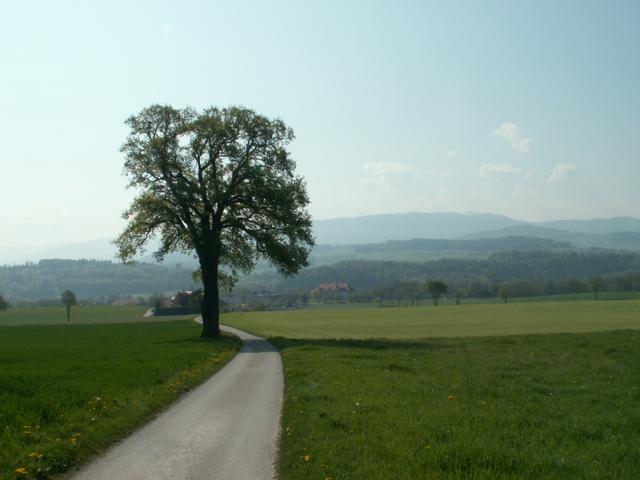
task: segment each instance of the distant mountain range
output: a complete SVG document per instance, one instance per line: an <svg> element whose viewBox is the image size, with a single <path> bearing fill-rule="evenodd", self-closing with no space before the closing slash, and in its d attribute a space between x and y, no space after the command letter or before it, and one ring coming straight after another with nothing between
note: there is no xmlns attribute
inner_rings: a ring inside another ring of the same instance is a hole
<svg viewBox="0 0 640 480"><path fill-rule="evenodd" d="M421 238L430 239L491 238L511 236L528 236L569 242L579 234L598 235L608 235L623 232L640 233L640 219L624 217L584 220L564 220L534 223L522 221L499 215L471 213L467 214L453 213L408 213L404 214L377 215L314 221L314 228L318 244L352 244L377 243L393 240L407 240Z"/></svg>
<svg viewBox="0 0 640 480"><path fill-rule="evenodd" d="M565 230L537 225L518 225L496 230L478 232L464 236L465 239L493 239L516 236L521 236L567 242L577 248L601 248L623 250L640 250L640 232L636 231L616 231L605 233L582 232Z"/></svg>
<svg viewBox="0 0 640 480"><path fill-rule="evenodd" d="M315 220L314 225L314 231L316 238L316 243L320 245L327 244L337 245L344 244L356 244L379 243L391 240L406 240L423 238L430 239L452 239L465 236L479 231L496 230L525 223L505 216L489 214L429 213L413 213L376 215L348 218L341 218L326 220Z"/></svg>
<svg viewBox="0 0 640 480"><path fill-rule="evenodd" d="M585 220L564 220L534 223L519 220L500 215L471 213L413 213L377 215L314 221L314 230L317 245L311 258L320 263L335 259L372 257L382 258L394 251L411 252L464 252L514 249L519 251L524 248L540 250L558 248L601 248L640 251L640 218L621 217ZM110 239L99 239L94 241L65 244L40 250L31 248L0 250L0 264L20 263L48 258L114 260L115 248ZM196 261L188 255L172 254L164 261L168 264L194 265ZM500 242L467 243L463 241L482 239L504 239ZM150 262L154 261L152 246L140 260ZM561 243L540 243L540 239ZM394 244L413 240L413 244ZM364 249L355 247L366 244L370 245ZM331 253L325 246L334 246ZM402 253L395 258L404 258ZM459 242L444 242L454 240Z"/></svg>

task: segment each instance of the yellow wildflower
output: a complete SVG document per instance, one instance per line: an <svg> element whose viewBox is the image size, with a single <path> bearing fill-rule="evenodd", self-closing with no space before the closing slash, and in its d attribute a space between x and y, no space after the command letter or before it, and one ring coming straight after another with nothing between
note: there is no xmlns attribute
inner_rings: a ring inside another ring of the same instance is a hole
<svg viewBox="0 0 640 480"><path fill-rule="evenodd" d="M305 455L304 457L304 461L307 462L309 462L311 460L311 456L309 455Z"/></svg>
<svg viewBox="0 0 640 480"><path fill-rule="evenodd" d="M28 470L24 467L19 467L15 469L15 473L18 475L25 476L28 474Z"/></svg>

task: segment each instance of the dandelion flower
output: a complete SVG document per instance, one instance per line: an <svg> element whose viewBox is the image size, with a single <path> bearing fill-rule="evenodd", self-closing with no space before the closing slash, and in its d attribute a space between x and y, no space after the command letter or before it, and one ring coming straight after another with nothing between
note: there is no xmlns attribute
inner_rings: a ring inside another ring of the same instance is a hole
<svg viewBox="0 0 640 480"><path fill-rule="evenodd" d="M309 455L305 455L304 457L304 461L307 462L309 462L311 460L311 456Z"/></svg>
<svg viewBox="0 0 640 480"><path fill-rule="evenodd" d="M19 467L15 469L15 473L18 475L25 476L28 474L28 470L24 467Z"/></svg>

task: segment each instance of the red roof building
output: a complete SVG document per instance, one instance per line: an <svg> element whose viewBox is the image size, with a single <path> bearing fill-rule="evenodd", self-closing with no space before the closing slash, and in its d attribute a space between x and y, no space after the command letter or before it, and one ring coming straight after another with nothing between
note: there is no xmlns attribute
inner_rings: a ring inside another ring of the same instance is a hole
<svg viewBox="0 0 640 480"><path fill-rule="evenodd" d="M338 293L345 292L349 292L353 291L349 284L345 282L334 282L330 283L325 283L321 284L316 288L312 290L312 293L328 293L333 292Z"/></svg>

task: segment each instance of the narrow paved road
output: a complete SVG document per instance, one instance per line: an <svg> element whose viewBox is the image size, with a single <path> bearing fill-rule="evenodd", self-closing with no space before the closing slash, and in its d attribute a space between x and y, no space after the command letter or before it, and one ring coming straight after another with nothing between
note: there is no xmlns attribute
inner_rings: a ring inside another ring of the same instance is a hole
<svg viewBox="0 0 640 480"><path fill-rule="evenodd" d="M143 479L244 480L270 480L274 478L283 390L283 379L281 358L275 347L265 340L230 327L221 328L240 337L245 342L239 353L220 371L200 386L184 396L158 417L73 475L73 480L139 480Z"/></svg>

